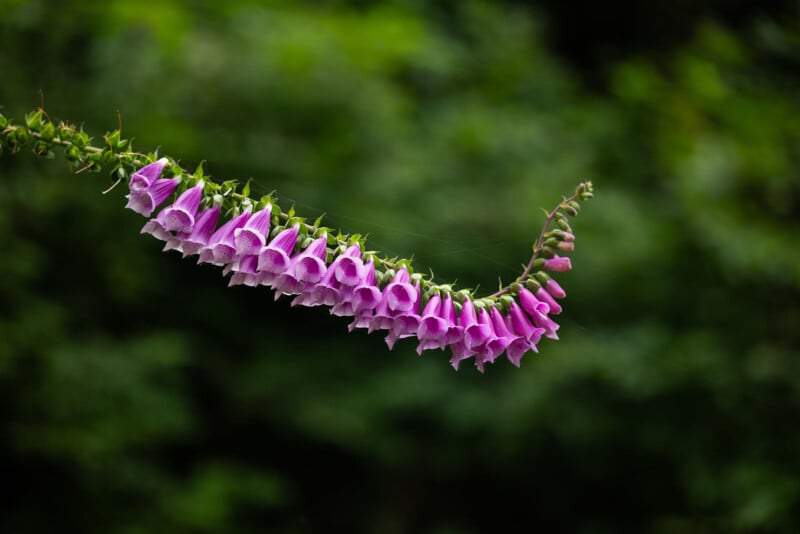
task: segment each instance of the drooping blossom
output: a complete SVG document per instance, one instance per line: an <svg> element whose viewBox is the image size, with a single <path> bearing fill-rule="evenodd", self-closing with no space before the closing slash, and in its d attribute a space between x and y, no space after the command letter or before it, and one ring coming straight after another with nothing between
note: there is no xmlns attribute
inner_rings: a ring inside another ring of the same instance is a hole
<svg viewBox="0 0 800 534"><path fill-rule="evenodd" d="M177 186L181 182L179 177L166 179L156 179L148 188L141 190L132 190L128 196L128 202L125 207L147 217L172 194Z"/></svg>
<svg viewBox="0 0 800 534"><path fill-rule="evenodd" d="M236 229L242 227L250 216L250 212L246 211L219 227L210 237L207 245L200 249L198 263L209 263L220 266L226 266L234 260L236 253L234 238L234 233Z"/></svg>
<svg viewBox="0 0 800 534"><path fill-rule="evenodd" d="M276 278L280 275L288 268L291 261L290 255L295 247L299 231L299 225L294 225L283 230L275 236L271 242L259 253L259 257L257 265L257 270L261 275L261 284L266 285L272 285Z"/></svg>
<svg viewBox="0 0 800 534"><path fill-rule="evenodd" d="M161 175L165 166L168 164L167 158L161 158L153 163L146 165L133 173L128 183L130 191L146 191Z"/></svg>
<svg viewBox="0 0 800 534"><path fill-rule="evenodd" d="M299 294L307 287L320 281L324 275L327 268L325 263L327 240L327 236L323 234L309 245L306 249L294 256L291 260L289 265L283 273L274 280L273 285L276 300L282 294Z"/></svg>

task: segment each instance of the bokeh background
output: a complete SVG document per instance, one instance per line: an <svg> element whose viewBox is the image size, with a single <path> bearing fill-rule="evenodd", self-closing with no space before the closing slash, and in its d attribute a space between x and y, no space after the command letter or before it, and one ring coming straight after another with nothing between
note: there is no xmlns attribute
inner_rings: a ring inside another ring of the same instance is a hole
<svg viewBox="0 0 800 534"><path fill-rule="evenodd" d="M82 123L98 138L122 117L123 134L143 150L160 150L222 178L252 178L256 194L277 189L283 204L349 232L370 233L371 247L414 259L442 279L489 288L516 275L542 220L541 212L583 180L593 180L597 193L575 222L574 270L558 278L568 293L559 343L547 341L517 369L501 360L481 375L468 365L454 373L443 353L416 355L409 341L388 352L380 335L346 334L346 321L318 309L294 309L265 289L229 288L217 269L160 252L160 243L138 234L144 220L124 208L123 187L103 197L107 174L70 174L62 157L50 162L22 154L0 158L0 472L5 490L0 505L1 532L292 532L464 533L524 531L615 532L798 532L800 526L800 21L797 2L680 1L606 2L412 0L356 1L0 0L0 105L17 120L43 102L50 116Z"/></svg>

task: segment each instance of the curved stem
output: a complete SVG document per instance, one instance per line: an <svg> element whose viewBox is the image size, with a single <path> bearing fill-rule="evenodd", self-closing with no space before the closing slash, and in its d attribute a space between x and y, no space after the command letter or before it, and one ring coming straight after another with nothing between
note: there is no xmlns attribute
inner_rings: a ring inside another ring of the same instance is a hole
<svg viewBox="0 0 800 534"><path fill-rule="evenodd" d="M549 227L559 210L566 204L577 199L579 195L579 189L574 194L566 198L548 214L537 240L533 248L533 253L529 262L520 276L515 279L512 283L507 285L489 296L489 298L496 298L510 292L512 286L524 281L530 273L537 258L542 248L544 239Z"/></svg>

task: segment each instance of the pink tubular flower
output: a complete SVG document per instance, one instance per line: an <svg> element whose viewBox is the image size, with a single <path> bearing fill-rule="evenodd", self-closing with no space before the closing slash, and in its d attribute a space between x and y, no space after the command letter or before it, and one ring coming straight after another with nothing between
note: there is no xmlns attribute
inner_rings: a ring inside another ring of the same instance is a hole
<svg viewBox="0 0 800 534"><path fill-rule="evenodd" d="M463 328L459 323L458 318L452 298L449 294L446 294L442 302L440 310L440 317L446 321L447 327L447 334L446 343L449 345L461 341L463 338Z"/></svg>
<svg viewBox="0 0 800 534"><path fill-rule="evenodd" d="M325 259L326 255L327 237L323 235L310 244L306 249L294 256L285 272L276 278L273 284L276 300L282 294L300 294L309 284L315 284L321 280L326 271Z"/></svg>
<svg viewBox="0 0 800 534"><path fill-rule="evenodd" d="M521 306L528 312L532 314L536 311L545 314L550 312L550 305L538 299L527 289L523 287L519 291L519 295L518 295Z"/></svg>
<svg viewBox="0 0 800 534"><path fill-rule="evenodd" d="M243 256L258 255L266 244L266 237L269 228L271 212L271 206L269 205L259 211L247 220L243 227L234 230L234 241L237 255Z"/></svg>
<svg viewBox="0 0 800 534"><path fill-rule="evenodd" d="M146 165L133 173L128 183L130 191L145 191L159 178L164 168L168 162L167 158L161 158L153 163Z"/></svg>
<svg viewBox="0 0 800 534"><path fill-rule="evenodd" d="M467 297L462 304L460 319L460 325L463 329L463 337L451 344L451 350L453 355L451 359L451 365L456 369L458 369L460 362L473 356L480 351L472 349L467 343L467 330L478 324L477 315L474 306ZM472 336L474 341L478 339L479 330Z"/></svg>
<svg viewBox="0 0 800 534"><path fill-rule="evenodd" d="M487 363L493 363L496 357L503 351L497 344L499 338L495 332L489 312L484 308L479 312L478 322L481 327L481 352L475 355L475 364L477 369L482 373L484 372L484 365Z"/></svg>
<svg viewBox="0 0 800 534"><path fill-rule="evenodd" d="M188 189L180 195L174 204L164 209L160 214L163 218L165 230L169 231L184 232L191 232L195 223L195 216L199 207L202 198L203 188L203 183L202 181L193 187Z"/></svg>
<svg viewBox="0 0 800 534"><path fill-rule="evenodd" d="M417 334L419 341L416 353L421 354L425 350L436 348L443 350L447 342L448 324L446 320L440 316L441 302L441 298L438 294L434 294L424 308Z"/></svg>
<svg viewBox="0 0 800 534"><path fill-rule="evenodd" d="M167 199L173 192L180 181L180 178L171 178L169 179L156 179L147 189L141 190L132 190L128 196L128 202L125 207L145 216L149 217L155 209Z"/></svg>
<svg viewBox="0 0 800 534"><path fill-rule="evenodd" d="M350 247L333 262L331 266L335 273L336 280L343 285L353 287L357 285L361 282L364 265L361 259L361 252L359 244L355 244Z"/></svg>
<svg viewBox="0 0 800 534"><path fill-rule="evenodd" d="M207 245L200 250L198 263L210 263L214 265L223 266L228 264L234 261L235 257L234 237L233 236L235 229L242 227L250 216L250 212L246 211L245 212L225 223L209 238Z"/></svg>
<svg viewBox="0 0 800 534"><path fill-rule="evenodd" d="M549 294L553 297L558 299L562 299L566 297L566 294L562 287L554 280L550 278L545 285L545 288Z"/></svg>
<svg viewBox="0 0 800 534"><path fill-rule="evenodd" d="M558 314L562 312L562 308L551 296L545 289L539 288L536 292L536 297L547 304L549 308L549 313L554 314Z"/></svg>
<svg viewBox="0 0 800 534"><path fill-rule="evenodd" d="M349 299L353 314L357 319L347 327L351 331L356 328L368 328L373 315L373 311L380 303L383 295L375 282L375 275L374 262L371 258L364 268L362 281L353 289Z"/></svg>
<svg viewBox="0 0 800 534"><path fill-rule="evenodd" d="M260 252L257 269L261 274L261 284L266 285L271 285L277 277L281 274L288 268L291 261L290 255L295 247L299 230L299 225L294 225L283 230Z"/></svg>
<svg viewBox="0 0 800 534"><path fill-rule="evenodd" d="M410 309L397 311L393 318L390 331L386 338L386 342L391 351L396 341L396 340L411 337L417 334L421 318L419 314L419 309L421 301L421 290L420 283L418 282L411 288L414 292L414 301ZM389 304L390 310L392 307L392 303L390 300Z"/></svg>
<svg viewBox="0 0 800 534"><path fill-rule="evenodd" d="M179 234L180 243L180 247L184 257L197 254L201 248L207 245L211 236L214 232L220 213L220 208L216 205L201 212L196 218L194 226L190 233L183 235Z"/></svg>
<svg viewBox="0 0 800 534"><path fill-rule="evenodd" d="M534 327L530 322L520 307L515 303L511 303L509 315L506 322L510 332L514 335L518 336L523 342L515 341L511 343L507 349L507 357L512 364L519 367L521 358L529 349L538 352L536 345L544 332L543 328Z"/></svg>
<svg viewBox="0 0 800 534"><path fill-rule="evenodd" d="M410 276L405 268L402 268L395 273L391 282L385 286L381 295L381 299L376 308L374 316L370 319L370 323L368 328L368 332L372 332L379 329L388 330L392 327L393 321L393 317L402 311L410 310L413 306L416 298L414 288L410 283Z"/></svg>
<svg viewBox="0 0 800 534"><path fill-rule="evenodd" d="M544 269L549 271L556 272L564 272L568 271L572 268L570 260L568 257L555 256L555 257L547 259L544 264Z"/></svg>

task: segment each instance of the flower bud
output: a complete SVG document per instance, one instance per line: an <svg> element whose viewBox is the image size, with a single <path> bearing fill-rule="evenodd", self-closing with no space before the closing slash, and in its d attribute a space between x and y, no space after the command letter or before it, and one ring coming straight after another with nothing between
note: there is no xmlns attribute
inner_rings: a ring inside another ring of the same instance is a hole
<svg viewBox="0 0 800 534"><path fill-rule="evenodd" d="M544 268L546 270L554 272L564 272L568 271L572 268L571 265L570 258L566 257L555 256L545 261Z"/></svg>

